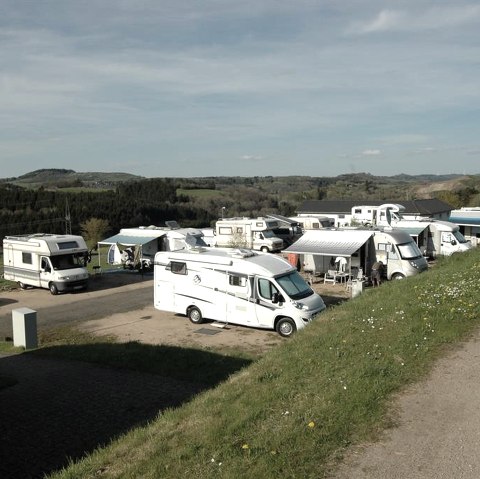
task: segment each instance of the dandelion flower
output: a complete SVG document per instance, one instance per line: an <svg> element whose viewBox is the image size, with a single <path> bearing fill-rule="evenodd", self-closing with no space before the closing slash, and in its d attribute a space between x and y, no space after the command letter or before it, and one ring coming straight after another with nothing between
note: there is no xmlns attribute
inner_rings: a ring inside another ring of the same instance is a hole
<svg viewBox="0 0 480 479"><path fill-rule="evenodd" d="M308 427L310 428L314 428L315 427L315 423L316 422L312 421L308 423Z"/></svg>
<svg viewBox="0 0 480 479"><path fill-rule="evenodd" d="M249 445L247 444L243 444L242 447L242 449L247 450L249 449Z"/></svg>

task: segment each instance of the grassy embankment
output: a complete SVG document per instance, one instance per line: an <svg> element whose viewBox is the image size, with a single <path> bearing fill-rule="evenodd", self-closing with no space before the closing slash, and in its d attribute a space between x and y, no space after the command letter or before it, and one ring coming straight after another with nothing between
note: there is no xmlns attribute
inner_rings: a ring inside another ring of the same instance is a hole
<svg viewBox="0 0 480 479"><path fill-rule="evenodd" d="M440 261L432 271L407 280L388 283L379 288L366 290L360 297L326 312L306 329L214 388L198 396L181 408L165 411L147 427L136 429L66 470L51 477L66 479L110 477L176 478L181 477L216 478L260 477L265 478L318 478L324 476L349 445L374 438L377 432L395 421L388 413L392 394L401 390L404 386L425 376L434 360L477 329L479 324L480 249Z"/></svg>

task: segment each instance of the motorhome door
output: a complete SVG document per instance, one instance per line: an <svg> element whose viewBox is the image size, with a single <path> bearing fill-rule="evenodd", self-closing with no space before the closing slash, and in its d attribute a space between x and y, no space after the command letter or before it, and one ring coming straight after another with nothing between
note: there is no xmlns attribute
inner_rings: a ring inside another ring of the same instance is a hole
<svg viewBox="0 0 480 479"><path fill-rule="evenodd" d="M48 288L53 275L53 268L49 258L45 256L40 256L40 286L44 288Z"/></svg>
<svg viewBox="0 0 480 479"><path fill-rule="evenodd" d="M255 279L244 274L233 273L231 272L227 274L226 299L226 321L236 324L255 326L258 324L255 308L255 303L252 299L252 293Z"/></svg>
<svg viewBox="0 0 480 479"><path fill-rule="evenodd" d="M256 300L255 305L256 317L259 325L266 327L273 328L275 319L280 309L282 309L285 302L285 299L280 291L270 278L256 277Z"/></svg>

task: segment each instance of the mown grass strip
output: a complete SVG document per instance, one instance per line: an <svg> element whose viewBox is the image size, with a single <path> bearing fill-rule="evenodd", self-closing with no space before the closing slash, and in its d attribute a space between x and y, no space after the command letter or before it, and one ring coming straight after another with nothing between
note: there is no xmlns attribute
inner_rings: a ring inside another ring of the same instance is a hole
<svg viewBox="0 0 480 479"><path fill-rule="evenodd" d="M290 341L285 343L214 389L200 395L179 409L166 411L147 427L137 429L53 477L58 478L175 478L179 477L218 478L257 477L266 478L324 478L348 445L373 438L378 430L390 424L389 405L393 394L412 382L420 379L430 370L434 360L478 328L480 311L477 299L480 282L480 249L439 262L434 270L402 282L394 282L369 290L354 300L332 309Z"/></svg>

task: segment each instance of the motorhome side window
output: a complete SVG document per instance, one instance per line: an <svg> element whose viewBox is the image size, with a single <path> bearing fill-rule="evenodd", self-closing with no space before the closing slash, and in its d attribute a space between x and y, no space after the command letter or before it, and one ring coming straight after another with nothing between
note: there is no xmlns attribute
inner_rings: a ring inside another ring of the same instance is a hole
<svg viewBox="0 0 480 479"><path fill-rule="evenodd" d="M32 253L22 252L22 262L25 264L32 264Z"/></svg>
<svg viewBox="0 0 480 479"><path fill-rule="evenodd" d="M243 232L243 228L241 227L237 227L236 229L236 233L238 233L242 234Z"/></svg>
<svg viewBox="0 0 480 479"><path fill-rule="evenodd" d="M172 273L177 274L186 275L187 273L187 268L186 263L182 262L172 261L167 265L167 269L169 269Z"/></svg>
<svg viewBox="0 0 480 479"><path fill-rule="evenodd" d="M77 241L64 241L66 242L61 242L57 243L58 249L61 250L70 249L79 248Z"/></svg>
<svg viewBox="0 0 480 479"><path fill-rule="evenodd" d="M260 278L258 281L258 287L259 293L261 297L268 300L272 300L273 296L274 293L278 293L278 290L269 280Z"/></svg>
<svg viewBox="0 0 480 479"><path fill-rule="evenodd" d="M219 228L219 234L222 235L231 235L232 233L232 227L223 227L223 226Z"/></svg>
<svg viewBox="0 0 480 479"><path fill-rule="evenodd" d="M245 276L236 275L230 274L229 277L229 284L233 286L245 287L247 283L247 277Z"/></svg>
<svg viewBox="0 0 480 479"><path fill-rule="evenodd" d="M378 245L377 250L382 251L389 251L389 247L388 249L389 243L378 243Z"/></svg>
<svg viewBox="0 0 480 479"><path fill-rule="evenodd" d="M311 229L319 229L320 227L319 223L313 223L312 226L313 228Z"/></svg>

